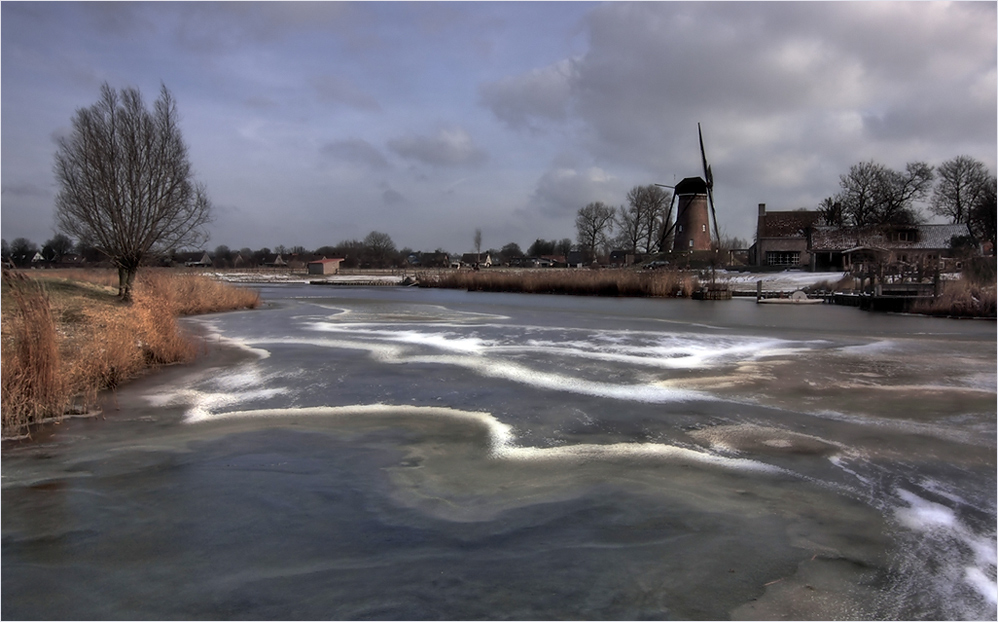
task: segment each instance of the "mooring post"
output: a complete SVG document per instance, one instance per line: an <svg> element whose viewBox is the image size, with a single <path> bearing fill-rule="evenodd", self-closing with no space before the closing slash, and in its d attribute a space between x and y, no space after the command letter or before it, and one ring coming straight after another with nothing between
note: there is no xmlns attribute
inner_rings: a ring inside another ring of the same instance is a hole
<svg viewBox="0 0 998 622"><path fill-rule="evenodd" d="M762 299L762 284L763 284L762 280L758 280L760 281L757 281L757 302Z"/></svg>

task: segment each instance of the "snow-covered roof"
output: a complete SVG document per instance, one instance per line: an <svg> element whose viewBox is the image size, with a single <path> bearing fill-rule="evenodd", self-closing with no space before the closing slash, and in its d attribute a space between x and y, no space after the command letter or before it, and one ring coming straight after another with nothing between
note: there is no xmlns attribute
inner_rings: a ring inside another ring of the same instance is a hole
<svg viewBox="0 0 998 622"><path fill-rule="evenodd" d="M949 250L952 237L970 235L966 224L945 224L943 225L916 225L905 227L852 227L816 226L812 228L811 250L816 252L829 251L843 251L857 247L873 247L892 250ZM912 233L910 240L900 233Z"/></svg>

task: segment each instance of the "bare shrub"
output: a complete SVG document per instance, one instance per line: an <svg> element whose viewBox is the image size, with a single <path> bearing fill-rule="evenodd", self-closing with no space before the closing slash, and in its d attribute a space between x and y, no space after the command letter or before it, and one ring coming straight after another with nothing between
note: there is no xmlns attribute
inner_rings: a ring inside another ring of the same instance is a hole
<svg viewBox="0 0 998 622"><path fill-rule="evenodd" d="M144 273L139 282L139 286L147 298L155 298L162 304L167 305L174 314L179 316L200 314L241 309L253 309L260 305L259 293L249 289L237 287L214 280L204 275L185 273L179 274L164 270L151 270Z"/></svg>
<svg viewBox="0 0 998 622"><path fill-rule="evenodd" d="M697 279L692 275L675 271L593 270L564 270L552 269L509 271L492 269L480 271L459 271L442 272L433 277L421 275L420 286L498 292L542 293L597 296L658 297L688 297L697 286Z"/></svg>
<svg viewBox="0 0 998 622"><path fill-rule="evenodd" d="M258 292L215 282L205 276L150 270L137 282L132 304L87 297L88 288L74 288L75 296L66 292L65 281L50 281L51 286L62 292L57 324L53 319L53 304L41 283L17 273L3 273L5 302L14 302L16 312L3 314L2 348L2 397L3 431L5 437L23 435L33 423L60 416L72 405L85 409L95 404L100 390L112 388L152 367L190 361L198 354L198 341L181 329L177 317L183 315L255 307L260 303ZM74 271L67 275L82 282L113 286L115 277L112 271ZM62 275L47 273L46 278Z"/></svg>
<svg viewBox="0 0 998 622"><path fill-rule="evenodd" d="M16 310L4 324L2 331L2 394L0 398L4 435L24 433L30 424L47 418L62 416L69 399L67 386L60 372L61 365L55 327L49 307L48 298L42 284L21 274L4 271L2 279Z"/></svg>
<svg viewBox="0 0 998 622"><path fill-rule="evenodd" d="M965 279L960 279L955 281L948 281L944 283L942 292L931 301L920 301L915 304L912 311L926 314L959 317L996 317L996 294L994 286L983 287Z"/></svg>

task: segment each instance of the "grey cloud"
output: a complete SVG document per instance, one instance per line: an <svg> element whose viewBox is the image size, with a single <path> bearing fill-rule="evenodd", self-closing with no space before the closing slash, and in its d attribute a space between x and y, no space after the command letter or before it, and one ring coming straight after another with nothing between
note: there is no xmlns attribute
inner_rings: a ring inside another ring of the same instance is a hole
<svg viewBox="0 0 998 622"><path fill-rule="evenodd" d="M931 140L943 143L951 142L957 144L963 141L974 141L984 133L994 137L998 131L994 107L988 109L969 109L958 115L953 114L951 103L947 101L934 101L926 99L906 101L879 114L868 114L864 116L864 126L873 139L888 141L918 141Z"/></svg>
<svg viewBox="0 0 998 622"><path fill-rule="evenodd" d="M389 167L389 163L378 149L363 139L355 138L331 142L322 146L320 150L322 154L355 164L365 165L375 169L384 169Z"/></svg>
<svg viewBox="0 0 998 622"><path fill-rule="evenodd" d="M271 110L278 107L278 103L274 100L272 98L260 96L252 96L247 98L243 101L244 105L250 108L260 110Z"/></svg>
<svg viewBox="0 0 998 622"><path fill-rule="evenodd" d="M596 160L630 165L654 175L700 175L696 123L703 122L716 173L723 173L725 162L753 159L757 177L779 179L782 184L805 178L814 170L827 170L830 151L850 162L869 146L865 141L955 137L994 136L995 10L970 3L951 5L922 3L606 3L588 15L589 50L572 61L567 79L551 65L480 87L480 97L500 121L515 129L566 115L582 123L581 143ZM803 163L792 176L768 168L766 163L781 160ZM980 24L966 18L966 12L977 12ZM824 145L823 153L814 153L810 145Z"/></svg>
<svg viewBox="0 0 998 622"><path fill-rule="evenodd" d="M0 190L2 194L15 197L51 197L53 193L52 189L29 183L14 183L12 184L4 184Z"/></svg>
<svg viewBox="0 0 998 622"><path fill-rule="evenodd" d="M182 3L179 7L179 18L172 27L178 44L184 49L202 53L213 53L262 44L266 44L309 31L324 30L333 35L349 35L352 26L356 26L356 12L349 4L320 2L265 3L222 2L218 3ZM166 2L162 7L155 3L139 3L143 10L175 14L178 10ZM174 20L162 19L167 25Z"/></svg>
<svg viewBox="0 0 998 622"><path fill-rule="evenodd" d="M591 202L599 200L611 203L617 195L614 178L595 166L585 170L563 166L559 166L546 171L539 180L530 201L531 206L549 217L565 217L574 215L578 210Z"/></svg>
<svg viewBox="0 0 998 622"><path fill-rule="evenodd" d="M414 135L393 139L388 142L389 148L402 157L433 166L453 166L474 165L482 163L488 159L486 153L476 145L467 131L461 128L440 129L435 135L427 136Z"/></svg>
<svg viewBox="0 0 998 622"><path fill-rule="evenodd" d="M331 76L320 76L312 79L312 85L321 100L327 103L342 104L366 111L381 111L381 106L373 96L346 80Z"/></svg>
<svg viewBox="0 0 998 622"><path fill-rule="evenodd" d="M484 84L479 87L479 93L482 103L493 111L496 117L513 129L529 128L536 131L538 127L531 120L541 121L560 120L565 118L571 97L572 85L575 75L574 63L570 58L545 67L533 70L523 75L506 77L498 81Z"/></svg>
<svg viewBox="0 0 998 622"><path fill-rule="evenodd" d="M405 197L400 193L390 188L386 188L382 193L382 198L385 205L392 206L406 203Z"/></svg>

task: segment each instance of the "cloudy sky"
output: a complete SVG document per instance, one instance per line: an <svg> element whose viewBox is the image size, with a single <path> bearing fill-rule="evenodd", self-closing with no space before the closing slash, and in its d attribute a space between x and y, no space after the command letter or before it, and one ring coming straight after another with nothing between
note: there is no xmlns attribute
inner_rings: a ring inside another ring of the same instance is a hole
<svg viewBox="0 0 998 622"><path fill-rule="evenodd" d="M385 231L401 249L473 251L475 228L482 229L484 249L515 242L525 249L535 239L575 238L574 214L592 200L620 206L631 187L702 174L696 124L702 122L722 234L752 239L758 202L774 209L812 208L838 190L838 177L853 164L871 159L897 169L916 159L935 165L964 153L997 170L996 6L994 2L558 3L96 3L2 2L2 30L2 238L27 237L40 244L53 235L55 138L68 132L75 109L95 103L101 84L139 87L150 105L164 83L177 99L197 178L206 184L216 210L209 247L305 246L311 248Z"/></svg>

